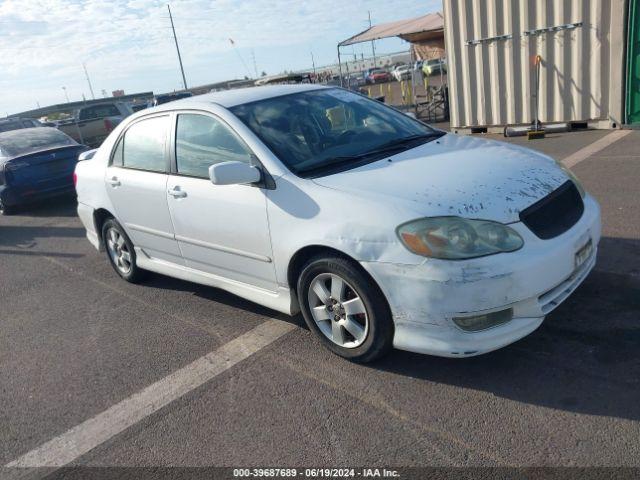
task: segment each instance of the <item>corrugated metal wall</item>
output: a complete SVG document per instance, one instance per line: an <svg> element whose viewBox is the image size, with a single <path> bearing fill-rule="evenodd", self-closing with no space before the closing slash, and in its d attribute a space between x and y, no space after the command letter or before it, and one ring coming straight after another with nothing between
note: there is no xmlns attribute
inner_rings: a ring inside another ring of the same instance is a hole
<svg viewBox="0 0 640 480"><path fill-rule="evenodd" d="M535 80L534 58L539 54L542 58L539 111L539 119L544 122L603 120L602 126L619 126L622 119L623 95L624 23L626 8L626 0L444 0L445 36L452 127L495 126L510 124L529 124L533 119ZM582 22L580 27L530 36L521 36L524 31L567 24ZM473 45L466 42L509 34L513 36L509 39L498 39Z"/></svg>

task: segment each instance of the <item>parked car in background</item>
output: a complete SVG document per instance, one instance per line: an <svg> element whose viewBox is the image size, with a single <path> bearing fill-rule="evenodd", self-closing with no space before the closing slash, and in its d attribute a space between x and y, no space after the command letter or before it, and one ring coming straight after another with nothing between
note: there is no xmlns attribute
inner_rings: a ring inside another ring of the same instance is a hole
<svg viewBox="0 0 640 480"><path fill-rule="evenodd" d="M310 330L333 352L356 361L372 361L392 348L458 358L482 354L503 347L529 334L582 283L595 264L600 232L600 208L571 172L550 157L524 147L442 132L379 102L347 90L313 85L278 85L217 92L143 111L126 120L110 135L91 160L79 162L76 169L79 216L94 247L105 250L113 269L123 280L138 282L147 270L220 288L289 315L301 310Z"/></svg>
<svg viewBox="0 0 640 480"><path fill-rule="evenodd" d="M176 92L178 93L163 94L155 96L153 102L152 101L153 106L161 105L169 102L191 97L194 95L190 92Z"/></svg>
<svg viewBox="0 0 640 480"><path fill-rule="evenodd" d="M422 60L416 60L413 65L413 69L416 71L421 71L424 61Z"/></svg>
<svg viewBox="0 0 640 480"><path fill-rule="evenodd" d="M364 76L366 84L371 84L388 82L391 78L390 74L386 70L379 68L372 68L365 71Z"/></svg>
<svg viewBox="0 0 640 480"><path fill-rule="evenodd" d="M137 112L141 110L143 110L150 107L151 105L148 103L140 103L136 104L132 104L130 105L133 112Z"/></svg>
<svg viewBox="0 0 640 480"><path fill-rule="evenodd" d="M21 129L0 133L0 214L7 215L12 213L16 207L33 201L74 191L73 175L79 154L87 150L86 146L79 144L62 132L52 127L34 127L36 128Z"/></svg>
<svg viewBox="0 0 640 480"><path fill-rule="evenodd" d="M74 114L74 119L59 124L58 128L71 137L79 143L88 145L92 147L97 147L122 120L133 113L131 107L127 104L123 102L100 102L102 103L88 105L80 108Z"/></svg>
<svg viewBox="0 0 640 480"><path fill-rule="evenodd" d="M410 66L405 64L406 65L401 65L397 67L391 71L391 75L398 81L406 80L406 79L410 78L411 74L411 68Z"/></svg>
<svg viewBox="0 0 640 480"><path fill-rule="evenodd" d="M14 117L12 118L0 119L0 133L3 132L20 129L40 127L43 126L41 122L35 119Z"/></svg>
<svg viewBox="0 0 640 480"><path fill-rule="evenodd" d="M429 60L424 62L422 68L423 74L426 76L430 76L442 73L446 73L447 69L447 64L445 58L435 59Z"/></svg>
<svg viewBox="0 0 640 480"><path fill-rule="evenodd" d="M345 82L345 87L352 89L357 89L365 84L365 80L362 73L351 73L346 77Z"/></svg>

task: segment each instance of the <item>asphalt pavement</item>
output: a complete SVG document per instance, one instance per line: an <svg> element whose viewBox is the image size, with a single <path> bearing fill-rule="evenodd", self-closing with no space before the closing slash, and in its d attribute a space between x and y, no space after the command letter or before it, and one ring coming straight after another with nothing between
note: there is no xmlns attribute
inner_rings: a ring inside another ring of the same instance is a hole
<svg viewBox="0 0 640 480"><path fill-rule="evenodd" d="M468 359L445 359L396 351L380 361L364 366L350 363L321 348L299 317L290 318L215 289L157 275L140 285L127 284L116 276L103 253L97 253L85 238L72 197L35 205L12 217L0 217L0 466L25 458L40 459L55 446L69 449L68 435L80 435L69 465L92 466L362 467L483 466L640 466L640 133L633 131L571 167L603 207L603 233L597 266L581 287L530 336L496 352ZM611 134L608 130L552 134L543 140L509 139L562 159ZM150 386L166 392L166 403L153 404L153 393L118 429L104 412L127 407ZM194 377L198 360L235 342L247 352L234 364L226 355L209 357L206 372L182 392L172 385ZM291 326L270 337L255 332L268 323ZM81 437L87 430L102 435Z"/></svg>

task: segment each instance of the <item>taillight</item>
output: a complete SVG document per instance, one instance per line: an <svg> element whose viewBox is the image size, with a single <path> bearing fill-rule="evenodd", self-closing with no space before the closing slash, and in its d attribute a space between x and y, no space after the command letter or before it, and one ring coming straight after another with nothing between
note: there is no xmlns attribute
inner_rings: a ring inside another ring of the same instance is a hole
<svg viewBox="0 0 640 480"><path fill-rule="evenodd" d="M77 175L75 171L73 174L73 181L74 187L77 186Z"/></svg>
<svg viewBox="0 0 640 480"><path fill-rule="evenodd" d="M108 119L104 119L104 125L107 132L108 133L110 133L114 128L114 126L112 122Z"/></svg>

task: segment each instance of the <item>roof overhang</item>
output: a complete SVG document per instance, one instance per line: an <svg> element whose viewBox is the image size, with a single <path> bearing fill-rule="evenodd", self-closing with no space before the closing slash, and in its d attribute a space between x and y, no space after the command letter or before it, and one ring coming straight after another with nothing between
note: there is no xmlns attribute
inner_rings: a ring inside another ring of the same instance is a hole
<svg viewBox="0 0 640 480"><path fill-rule="evenodd" d="M339 47L370 41L393 37L399 37L408 42L415 42L422 41L437 37L443 34L444 30L444 18L442 12L437 12L418 17L376 25L339 43Z"/></svg>

